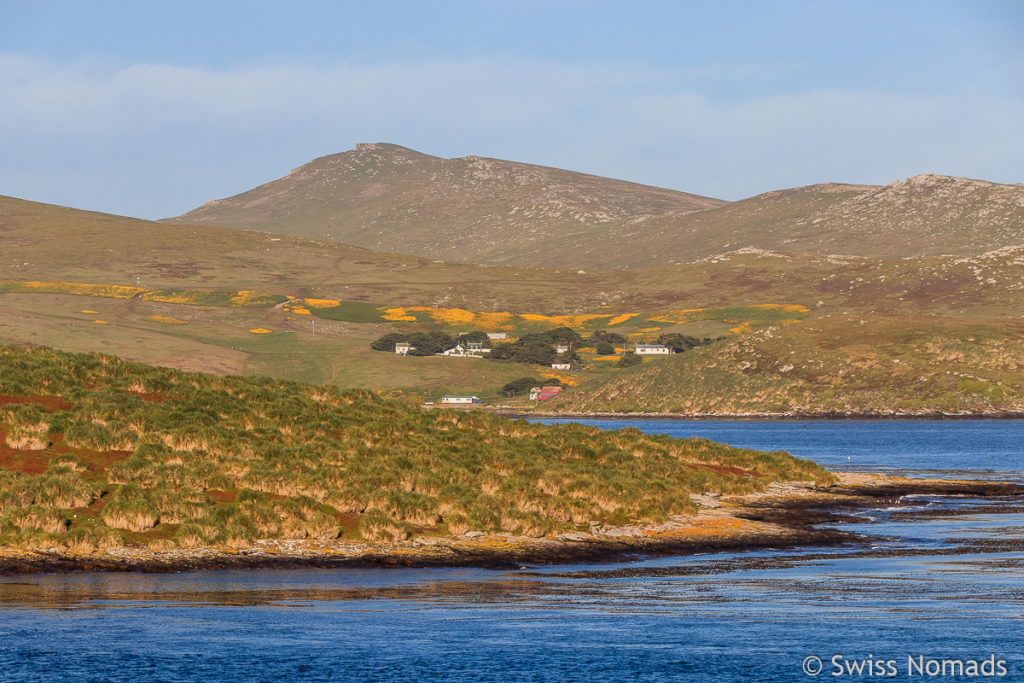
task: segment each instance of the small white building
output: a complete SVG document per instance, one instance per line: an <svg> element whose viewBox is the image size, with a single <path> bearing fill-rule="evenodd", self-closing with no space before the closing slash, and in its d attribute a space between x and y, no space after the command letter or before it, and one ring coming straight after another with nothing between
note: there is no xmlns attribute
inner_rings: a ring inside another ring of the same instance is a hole
<svg viewBox="0 0 1024 683"><path fill-rule="evenodd" d="M560 344L555 347L557 353L561 354L565 353L569 351L569 346L567 345L562 345Z"/></svg>
<svg viewBox="0 0 1024 683"><path fill-rule="evenodd" d="M486 334L490 340L505 340L508 338L506 332L490 332Z"/></svg>
<svg viewBox="0 0 1024 683"><path fill-rule="evenodd" d="M463 344L458 344L453 348L437 354L450 357L471 358L481 358L483 353L490 353L491 349L473 347L474 343L470 342L468 350Z"/></svg>
<svg viewBox="0 0 1024 683"><path fill-rule="evenodd" d="M637 356L646 355L668 355L672 353L672 350L668 347L664 345L647 345L639 344L635 346L635 352Z"/></svg>
<svg viewBox="0 0 1024 683"><path fill-rule="evenodd" d="M571 370L571 364L567 363L552 363L550 367L554 370Z"/></svg>
<svg viewBox="0 0 1024 683"><path fill-rule="evenodd" d="M413 349L409 343L400 342L395 344L395 353L404 356L408 355L409 351Z"/></svg>
<svg viewBox="0 0 1024 683"><path fill-rule="evenodd" d="M478 403L482 403L481 399L475 396L457 395L444 395L441 401L442 405L464 405Z"/></svg>

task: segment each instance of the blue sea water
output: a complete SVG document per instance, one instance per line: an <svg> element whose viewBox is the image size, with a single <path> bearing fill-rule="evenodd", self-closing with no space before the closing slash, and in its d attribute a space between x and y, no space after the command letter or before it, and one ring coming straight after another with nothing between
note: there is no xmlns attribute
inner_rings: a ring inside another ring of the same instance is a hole
<svg viewBox="0 0 1024 683"><path fill-rule="evenodd" d="M0 680L178 681L435 680L713 681L890 680L1024 680L1024 511L1007 501L919 496L902 505L851 516L845 527L870 537L865 543L838 548L812 548L638 559L612 564L530 567L508 571L476 569L382 569L198 572L174 574L83 574L0 577ZM787 450L834 468L1003 478L1024 476L1024 421L924 422L706 422L657 420L595 424L610 428L632 425L651 432L702 436L741 446ZM1005 676L954 676L973 660L981 671L991 658L1005 670Z"/></svg>

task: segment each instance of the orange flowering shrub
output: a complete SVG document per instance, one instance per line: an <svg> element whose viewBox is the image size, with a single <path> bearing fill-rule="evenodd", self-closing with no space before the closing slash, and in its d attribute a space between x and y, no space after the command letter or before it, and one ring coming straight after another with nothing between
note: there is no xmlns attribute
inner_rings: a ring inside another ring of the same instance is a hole
<svg viewBox="0 0 1024 683"><path fill-rule="evenodd" d="M146 316L145 319L150 321L162 323L162 324L179 325L188 324L187 321L180 320L172 317L157 315Z"/></svg>

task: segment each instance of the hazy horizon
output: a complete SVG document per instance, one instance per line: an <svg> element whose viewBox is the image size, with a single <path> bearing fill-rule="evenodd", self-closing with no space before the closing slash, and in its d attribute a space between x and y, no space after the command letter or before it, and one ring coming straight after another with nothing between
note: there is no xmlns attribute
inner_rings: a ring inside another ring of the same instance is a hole
<svg viewBox="0 0 1024 683"><path fill-rule="evenodd" d="M141 218L166 218L269 181L317 157L352 149L357 142L389 142L441 157L482 156L550 166L731 200L777 189L826 182L881 184L927 172L1008 183L1024 182L1024 84L1023 5L1011 2L872 2L854 7L806 1L712 5L653 2L636 9L609 2L566 0L554 3L394 2L367 7L315 1L292 4L75 2L5 6L0 36L0 194Z"/></svg>

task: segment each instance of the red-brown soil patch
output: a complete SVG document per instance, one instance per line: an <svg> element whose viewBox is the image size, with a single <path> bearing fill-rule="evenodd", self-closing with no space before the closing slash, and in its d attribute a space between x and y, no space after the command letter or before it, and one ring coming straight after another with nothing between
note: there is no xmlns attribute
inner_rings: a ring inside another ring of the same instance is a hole
<svg viewBox="0 0 1024 683"><path fill-rule="evenodd" d="M10 404L34 404L52 410L66 410L71 408L72 404L62 399L55 397L27 396L15 396L0 394L0 406Z"/></svg>
<svg viewBox="0 0 1024 683"><path fill-rule="evenodd" d="M238 490L223 491L215 490L208 490L206 493L211 499L218 503L222 503L227 502L227 503L236 502L238 495Z"/></svg>
<svg viewBox="0 0 1024 683"><path fill-rule="evenodd" d="M6 434L5 430L0 430L0 467L12 471L31 475L40 474L47 469L52 452L49 450L35 451L11 449L6 446Z"/></svg>
<svg viewBox="0 0 1024 683"><path fill-rule="evenodd" d="M82 474L88 478L89 473L102 473L114 463L127 459L132 453L126 451L114 451L102 452L85 449L74 448L64 445L62 434L50 434L50 445L47 449L36 451L12 449L6 446L6 431L0 428L0 468L32 475L44 473L54 455L69 454L77 456L88 468L88 472Z"/></svg>
<svg viewBox="0 0 1024 683"><path fill-rule="evenodd" d="M359 516L348 513L344 513L332 508L330 513L342 528L344 531L353 531L359 527Z"/></svg>
<svg viewBox="0 0 1024 683"><path fill-rule="evenodd" d="M46 451L52 455L59 454L71 454L77 456L92 472L103 473L112 465L126 459L131 455L131 451L97 451L88 449L71 447L64 444L64 436L60 434L50 434L51 447Z"/></svg>

